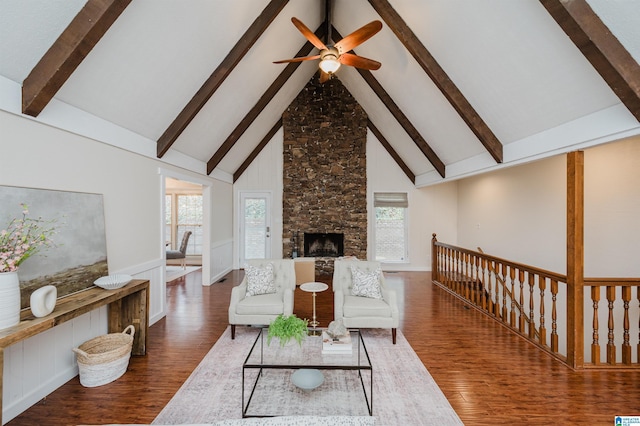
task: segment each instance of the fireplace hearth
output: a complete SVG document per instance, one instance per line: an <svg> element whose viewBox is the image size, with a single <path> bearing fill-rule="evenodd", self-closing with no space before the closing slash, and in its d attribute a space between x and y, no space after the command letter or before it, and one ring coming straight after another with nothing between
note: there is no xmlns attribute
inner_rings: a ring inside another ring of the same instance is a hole
<svg viewBox="0 0 640 426"><path fill-rule="evenodd" d="M304 232L304 255L307 257L339 257L344 256L344 233L308 233Z"/></svg>

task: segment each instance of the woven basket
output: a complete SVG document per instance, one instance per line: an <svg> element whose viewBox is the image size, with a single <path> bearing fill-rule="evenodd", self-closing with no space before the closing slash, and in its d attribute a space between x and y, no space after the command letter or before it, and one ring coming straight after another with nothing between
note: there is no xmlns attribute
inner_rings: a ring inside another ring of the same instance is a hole
<svg viewBox="0 0 640 426"><path fill-rule="evenodd" d="M128 366L131 353L135 329L133 325L128 325L122 333L112 333L94 338L73 349L76 355L77 362L79 367L80 383L86 387L95 387L107 384L121 377L126 371Z"/></svg>

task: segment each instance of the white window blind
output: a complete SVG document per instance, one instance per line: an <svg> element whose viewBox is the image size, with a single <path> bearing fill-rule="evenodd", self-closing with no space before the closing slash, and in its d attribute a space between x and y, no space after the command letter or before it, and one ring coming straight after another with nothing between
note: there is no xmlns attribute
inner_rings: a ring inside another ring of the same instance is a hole
<svg viewBox="0 0 640 426"><path fill-rule="evenodd" d="M374 194L374 207L389 207L408 208L408 200L407 193L393 192L379 192Z"/></svg>

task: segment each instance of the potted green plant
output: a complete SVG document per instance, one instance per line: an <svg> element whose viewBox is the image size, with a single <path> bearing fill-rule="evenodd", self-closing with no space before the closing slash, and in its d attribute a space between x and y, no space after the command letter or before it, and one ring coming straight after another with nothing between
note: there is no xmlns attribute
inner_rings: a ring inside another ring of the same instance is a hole
<svg viewBox="0 0 640 426"><path fill-rule="evenodd" d="M308 320L299 318L294 314L287 316L281 314L269 325L267 339L267 344L269 345L273 337L277 337L280 341L280 345L284 347L291 339L295 339L299 345L302 345L302 340L308 335Z"/></svg>

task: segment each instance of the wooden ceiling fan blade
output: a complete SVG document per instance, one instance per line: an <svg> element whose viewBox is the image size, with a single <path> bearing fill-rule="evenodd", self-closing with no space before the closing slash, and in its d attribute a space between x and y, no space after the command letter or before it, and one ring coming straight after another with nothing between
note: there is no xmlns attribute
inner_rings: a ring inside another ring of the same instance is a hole
<svg viewBox="0 0 640 426"><path fill-rule="evenodd" d="M348 53L345 53L340 56L338 60L342 64L358 68L370 70L376 70L381 67L381 63L377 61L360 56Z"/></svg>
<svg viewBox="0 0 640 426"><path fill-rule="evenodd" d="M320 55L313 55L315 56L300 57L283 60L275 61L272 63L277 64L299 62L310 60L320 59Z"/></svg>
<svg viewBox="0 0 640 426"><path fill-rule="evenodd" d="M319 82L322 83L326 82L326 81L330 80L331 76L330 74L323 72L325 71L320 70L320 75Z"/></svg>
<svg viewBox="0 0 640 426"><path fill-rule="evenodd" d="M341 54L348 52L370 38L382 29L382 23L377 20L369 23L357 30L346 36L341 40L337 42L334 46Z"/></svg>
<svg viewBox="0 0 640 426"><path fill-rule="evenodd" d="M317 48L321 50L327 49L327 46L316 36L314 32L310 30L307 26L298 19L292 16L291 20L298 30L304 35L306 39L310 42Z"/></svg>

